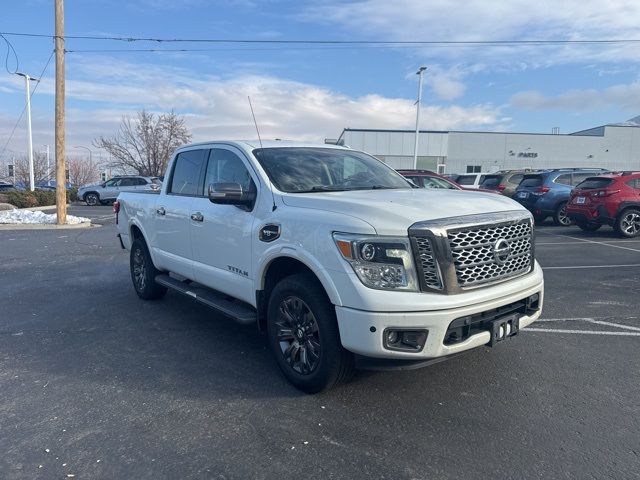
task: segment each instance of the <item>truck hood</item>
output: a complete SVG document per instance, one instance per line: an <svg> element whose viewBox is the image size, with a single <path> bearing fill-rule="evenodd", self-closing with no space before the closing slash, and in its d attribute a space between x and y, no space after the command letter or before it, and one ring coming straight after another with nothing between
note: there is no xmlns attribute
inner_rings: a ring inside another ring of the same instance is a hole
<svg viewBox="0 0 640 480"><path fill-rule="evenodd" d="M500 195L460 190L414 189L394 189L390 190L360 190L340 192L326 192L283 195L283 203L288 206L328 211L355 217L372 225L379 235L406 235L409 226L417 222L458 216L518 210L525 210L521 205L507 197Z"/></svg>

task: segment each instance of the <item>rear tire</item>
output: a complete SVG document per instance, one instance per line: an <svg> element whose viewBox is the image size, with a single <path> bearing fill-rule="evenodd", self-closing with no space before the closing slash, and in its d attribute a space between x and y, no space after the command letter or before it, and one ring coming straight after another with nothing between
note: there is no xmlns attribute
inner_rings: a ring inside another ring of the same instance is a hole
<svg viewBox="0 0 640 480"><path fill-rule="evenodd" d="M566 213L566 209L567 203L565 202L559 205L554 214L554 221L556 225L563 226L569 226L573 224L572 220L568 217Z"/></svg>
<svg viewBox="0 0 640 480"><path fill-rule="evenodd" d="M155 277L162 272L157 269L153 263L147 246L143 239L137 238L132 244L130 255L130 266L131 276L135 291L140 298L147 300L153 300L162 298L167 293L167 288L155 282Z"/></svg>
<svg viewBox="0 0 640 480"><path fill-rule="evenodd" d="M334 307L329 300L322 286L312 274L297 274L285 278L276 285L270 296L267 314L267 331L270 347L281 370L287 379L297 388L307 393L317 393L334 387L350 378L354 371L354 355L342 347Z"/></svg>
<svg viewBox="0 0 640 480"><path fill-rule="evenodd" d="M628 238L632 238L640 235L640 210L634 208L630 208L623 211L618 217L614 227L617 233L623 237Z"/></svg>
<svg viewBox="0 0 640 480"><path fill-rule="evenodd" d="M603 225L596 223L580 222L576 222L577 226L584 231L591 232L597 231Z"/></svg>
<svg viewBox="0 0 640 480"><path fill-rule="evenodd" d="M93 192L85 195L84 200L88 206L95 206L99 204L100 200L98 194Z"/></svg>

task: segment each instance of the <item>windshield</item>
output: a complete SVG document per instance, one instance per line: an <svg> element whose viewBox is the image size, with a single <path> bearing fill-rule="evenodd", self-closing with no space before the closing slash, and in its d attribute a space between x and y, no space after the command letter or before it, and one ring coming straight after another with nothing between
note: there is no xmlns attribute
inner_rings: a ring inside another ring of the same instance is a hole
<svg viewBox="0 0 640 480"><path fill-rule="evenodd" d="M522 181L520 182L519 187L538 187L542 185L543 181L543 180L542 176L538 175L526 175Z"/></svg>
<svg viewBox="0 0 640 480"><path fill-rule="evenodd" d="M460 188L446 180L438 177L423 176L422 178L423 182L424 188L435 188L454 189L458 189Z"/></svg>
<svg viewBox="0 0 640 480"><path fill-rule="evenodd" d="M487 175L481 185L484 188L491 188L496 187L500 184L502 177L503 176L497 175Z"/></svg>
<svg viewBox="0 0 640 480"><path fill-rule="evenodd" d="M307 147L279 147L255 149L253 153L276 187L281 191L289 193L303 193L323 191L340 191L364 189L408 189L412 188L407 180L375 158L360 152L338 149Z"/></svg>

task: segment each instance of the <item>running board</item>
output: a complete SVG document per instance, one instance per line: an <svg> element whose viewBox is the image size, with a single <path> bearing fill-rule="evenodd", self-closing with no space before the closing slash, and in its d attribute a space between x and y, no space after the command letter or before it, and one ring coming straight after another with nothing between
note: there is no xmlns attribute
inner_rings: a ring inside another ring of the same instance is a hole
<svg viewBox="0 0 640 480"><path fill-rule="evenodd" d="M181 281L166 274L162 274L155 277L155 281L159 284L191 298L235 320L241 324L246 324L255 323L257 319L257 311L241 301L229 300L226 295L195 283Z"/></svg>

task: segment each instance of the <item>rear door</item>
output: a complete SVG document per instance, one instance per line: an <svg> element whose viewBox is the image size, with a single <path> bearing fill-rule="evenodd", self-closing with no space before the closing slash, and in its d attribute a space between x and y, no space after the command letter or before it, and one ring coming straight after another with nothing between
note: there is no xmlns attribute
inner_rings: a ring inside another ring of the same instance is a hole
<svg viewBox="0 0 640 480"><path fill-rule="evenodd" d="M202 180L205 160L208 150L200 148L179 152L173 164L169 177L166 193L160 196L152 213L155 219L154 226L155 235L153 245L154 250L161 259L162 266L166 269L184 276L193 280L193 255L190 232L190 214L194 200L198 194L202 192Z"/></svg>

